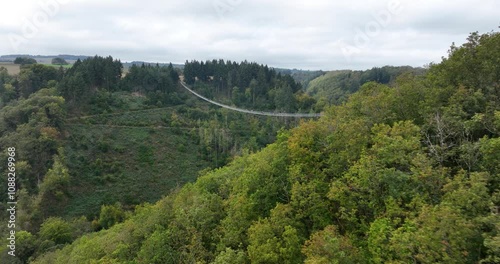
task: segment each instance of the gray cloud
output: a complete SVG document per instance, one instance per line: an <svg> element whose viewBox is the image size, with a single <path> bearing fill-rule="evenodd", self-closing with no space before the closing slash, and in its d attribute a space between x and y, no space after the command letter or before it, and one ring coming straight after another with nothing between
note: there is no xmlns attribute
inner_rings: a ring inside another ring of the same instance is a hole
<svg viewBox="0 0 500 264"><path fill-rule="evenodd" d="M10 43L9 36L23 36L23 27L27 21L33 22L35 15L44 12L36 0L2 3L8 12L0 25L0 54L18 53L55 54L62 53L96 55L111 55L125 61L140 60L182 63L187 59L226 59L255 61L277 67L312 69L364 69L387 64L421 66L432 61L438 62L453 42L462 43L471 31L487 32L500 26L499 14L500 4L497 0L484 0L479 4L472 1L460 0L452 2L441 0L424 0L418 1L400 0L401 11L387 17L388 3L396 0L378 1L373 0L334 2L325 0L307 1L221 0L155 1L151 0L131 1L67 0L43 27L37 27L37 35L26 38L16 51ZM41 0L45 2L62 0ZM376 17L383 18L381 23Z"/></svg>

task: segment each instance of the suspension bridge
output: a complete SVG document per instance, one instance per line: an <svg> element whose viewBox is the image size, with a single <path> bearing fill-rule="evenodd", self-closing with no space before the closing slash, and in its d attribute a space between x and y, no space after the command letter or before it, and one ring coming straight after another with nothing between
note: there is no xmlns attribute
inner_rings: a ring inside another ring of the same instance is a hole
<svg viewBox="0 0 500 264"><path fill-rule="evenodd" d="M265 116L280 117L286 117L307 118L311 118L320 117L323 115L320 113L291 113L275 112L271 112L259 111L243 109L223 104L216 102L201 95L191 89L182 81L179 83L187 90L194 95L203 100L210 103L218 106L224 108L235 111L248 114Z"/></svg>

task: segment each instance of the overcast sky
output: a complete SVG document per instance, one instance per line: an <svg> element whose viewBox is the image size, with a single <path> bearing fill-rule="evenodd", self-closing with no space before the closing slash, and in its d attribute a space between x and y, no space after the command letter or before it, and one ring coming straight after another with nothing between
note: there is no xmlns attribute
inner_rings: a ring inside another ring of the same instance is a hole
<svg viewBox="0 0 500 264"><path fill-rule="evenodd" d="M439 62L446 53L452 42L462 44L470 32L477 31L483 33L498 29L500 25L500 0L467 1L423 0L356 0L348 1L314 0L293 1L287 0L186 0L182 1L162 0L18 0L14 1L3 1L0 5L0 55L13 54L34 54L49 55L60 54L113 56L124 61L141 60L145 61L182 63L186 60L227 59L238 61L247 60L279 67L317 70L352 69L367 69L375 66L394 65L423 66L430 62Z"/></svg>

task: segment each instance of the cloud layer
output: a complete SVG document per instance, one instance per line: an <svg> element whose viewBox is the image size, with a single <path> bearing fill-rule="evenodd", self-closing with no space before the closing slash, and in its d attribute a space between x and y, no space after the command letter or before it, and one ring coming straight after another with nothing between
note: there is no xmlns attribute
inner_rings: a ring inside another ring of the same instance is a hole
<svg viewBox="0 0 500 264"><path fill-rule="evenodd" d="M330 70L335 69L363 69L386 65L403 65L422 66L432 61L438 62L448 49L452 42L462 43L471 31L487 32L496 29L500 24L500 2L496 0L486 0L479 2L460 0L452 2L441 0L423 0L419 1L399 0L366 0L339 2L320 0L303 1L261 0L197 0L175 1L132 0L128 1L72 0L25 0L3 2L0 29L0 54L26 53L31 54L56 54L111 55L124 61L139 60L182 63L186 60L225 59L255 61L277 67Z"/></svg>

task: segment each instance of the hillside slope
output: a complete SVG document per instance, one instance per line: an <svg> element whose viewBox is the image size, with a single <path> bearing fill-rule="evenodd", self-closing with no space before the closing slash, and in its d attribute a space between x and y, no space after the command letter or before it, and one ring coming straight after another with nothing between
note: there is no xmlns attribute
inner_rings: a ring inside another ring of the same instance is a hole
<svg viewBox="0 0 500 264"><path fill-rule="evenodd" d="M238 113L214 106L200 100L179 86L179 70L172 66L146 65L132 66L130 72L123 77L123 63L110 57L95 56L84 60L77 60L71 68L65 69L36 64L23 66L19 75L9 75L8 71L0 67L0 145L16 149L15 158L16 172L19 176L16 182L18 207L15 231L19 232L19 244L28 246L18 250L18 258L8 258L22 263L55 249L87 233L97 231L127 219L136 206L148 202L153 203L199 176L199 171L223 166L242 153L254 152L275 141L277 131L297 126L299 120L257 116ZM5 203L0 205L0 221L8 221L9 215ZM7 175L9 163L0 163L0 170ZM9 234L8 225L1 225L0 234ZM54 238L60 231L60 223L65 231L62 238ZM0 152L0 159L7 160L8 152ZM0 184L7 186L8 177L2 177ZM0 198L6 201L8 193L2 191ZM7 253L4 248L1 252L2 261ZM221 100L231 100L226 96L221 96Z"/></svg>
<svg viewBox="0 0 500 264"><path fill-rule="evenodd" d="M408 66L392 67L394 66L385 66L381 68L374 68L369 70L363 71L341 70L328 72L310 81L307 87L307 93L313 96L319 103L319 107L339 104L346 101L349 95L359 90L362 85L368 82L373 81L383 84L389 84L395 81L397 77L404 73L410 73L416 75L421 75L426 71L422 68L415 68Z"/></svg>
<svg viewBox="0 0 500 264"><path fill-rule="evenodd" d="M463 46L454 48L444 62L432 66L424 77L402 76L390 86L374 83L366 84L343 105L331 107L320 120L307 122L289 132L282 132L275 143L255 154L242 156L223 168L210 172L153 205L147 204L138 208L128 220L103 231L86 235L37 259L33 263L301 263L476 263L497 263L500 259L500 218L498 214L500 178L499 156L500 150L500 64L500 33L481 35L474 33Z"/></svg>

